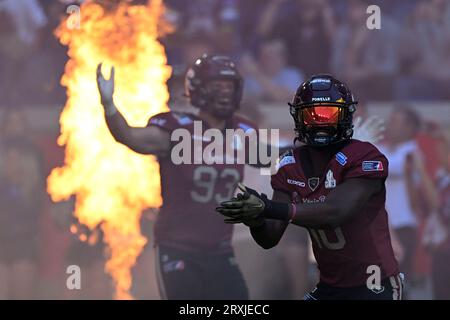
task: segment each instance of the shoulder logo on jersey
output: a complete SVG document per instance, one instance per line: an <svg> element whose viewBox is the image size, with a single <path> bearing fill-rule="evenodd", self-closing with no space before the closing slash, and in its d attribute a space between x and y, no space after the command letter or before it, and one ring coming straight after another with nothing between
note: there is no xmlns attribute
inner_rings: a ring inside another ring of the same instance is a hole
<svg viewBox="0 0 450 320"><path fill-rule="evenodd" d="M340 152L336 154L336 158L337 162L342 166L345 166L347 162L348 159L346 155L341 152Z"/></svg>
<svg viewBox="0 0 450 320"><path fill-rule="evenodd" d="M306 187L306 184L303 182L291 179L287 179L287 183L289 184L298 186L304 188L302 187Z"/></svg>
<svg viewBox="0 0 450 320"><path fill-rule="evenodd" d="M362 164L362 170L366 172L380 171L384 171L384 169L383 165L381 161L363 161Z"/></svg>
<svg viewBox="0 0 450 320"><path fill-rule="evenodd" d="M183 126L185 125L189 125L189 124L193 123L193 122L192 118L188 115L184 114L177 114L173 113L173 117L177 120L179 124Z"/></svg>
<svg viewBox="0 0 450 320"><path fill-rule="evenodd" d="M327 189L332 189L336 187L336 181L334 177L333 172L330 170L329 170L326 176L325 187Z"/></svg>
<svg viewBox="0 0 450 320"><path fill-rule="evenodd" d="M249 125L245 123L239 123L238 126L238 128L243 129L245 132L250 131L255 131L255 129Z"/></svg>
<svg viewBox="0 0 450 320"><path fill-rule="evenodd" d="M308 185L311 190L314 191L318 188L320 180L318 177L312 177L314 178L309 178L308 181Z"/></svg>
<svg viewBox="0 0 450 320"><path fill-rule="evenodd" d="M285 152L280 158L279 162L277 166L277 170L278 170L284 166L290 164L294 163L296 162L292 150L288 150L290 151Z"/></svg>
<svg viewBox="0 0 450 320"><path fill-rule="evenodd" d="M150 119L150 123L158 126L164 126L167 121L168 120L161 118L156 118L158 117Z"/></svg>

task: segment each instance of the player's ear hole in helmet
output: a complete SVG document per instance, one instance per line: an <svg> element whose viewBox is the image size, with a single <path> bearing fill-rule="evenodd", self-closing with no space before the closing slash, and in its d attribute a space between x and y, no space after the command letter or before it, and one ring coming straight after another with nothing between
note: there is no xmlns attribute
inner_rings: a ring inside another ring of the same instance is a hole
<svg viewBox="0 0 450 320"><path fill-rule="evenodd" d="M290 113L294 120L295 124L296 140L298 140L312 146L325 146L337 143L351 139L353 135L353 115L356 110L356 102L349 88L343 83L332 76L327 74L319 74L313 76L301 85L297 90L292 103L289 103L290 109Z"/></svg>

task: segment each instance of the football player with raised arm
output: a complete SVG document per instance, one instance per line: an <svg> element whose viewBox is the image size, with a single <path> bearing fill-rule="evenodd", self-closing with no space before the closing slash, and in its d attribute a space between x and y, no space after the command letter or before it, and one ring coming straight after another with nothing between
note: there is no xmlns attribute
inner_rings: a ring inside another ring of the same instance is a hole
<svg viewBox="0 0 450 320"><path fill-rule="evenodd" d="M233 62L226 57L205 55L198 59L186 73L185 82L186 93L192 105L200 110L198 115L173 111L157 114L150 119L147 126L143 128L130 127L116 107L113 100L114 86L114 68L110 79L106 80L101 73L101 64L97 71L97 80L107 125L115 139L138 153L156 155L160 166L161 188L163 200L154 228L157 278L162 299L248 299L248 292L244 279L236 262L231 242L233 226L222 223L222 219L214 213L214 208L221 202L231 197L239 181L243 179L244 165L234 162L230 164L206 164L202 161L191 164L175 164L171 158L171 150L175 143L171 138L172 132L177 129L187 130L194 139L201 139L203 148L207 145L206 141L195 136L193 123L200 120L204 131L213 127L220 130L231 129L256 130L254 124L236 115L235 111L239 108L243 87L243 81Z"/></svg>

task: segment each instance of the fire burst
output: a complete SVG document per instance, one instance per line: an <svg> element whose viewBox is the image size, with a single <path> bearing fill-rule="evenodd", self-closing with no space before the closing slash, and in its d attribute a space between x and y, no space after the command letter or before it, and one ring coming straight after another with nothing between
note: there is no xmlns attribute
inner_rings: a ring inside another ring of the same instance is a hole
<svg viewBox="0 0 450 320"><path fill-rule="evenodd" d="M69 60L60 84L67 87L68 100L60 117L61 133L57 141L60 146L65 146L65 166L54 169L48 179L48 191L53 201L68 200L72 195L76 195L75 215L81 223L92 229L100 225L104 234L104 240L108 247L108 260L104 269L112 276L116 289L116 299L132 299L129 292L132 282L131 270L146 243L145 237L141 235L139 222L142 210L149 207L157 207L161 205L159 170L156 160L152 157L139 155L114 141L106 126L96 84L96 67L99 62L116 66L115 102L131 126L145 126L149 117L159 112L168 110L167 103L169 96L166 83L172 71L167 64L164 48L156 38L172 31L171 27L162 20L163 6L162 0L153 0L147 5L133 6L129 2L109 1L106 6L93 1L85 2L81 7L81 19L78 29L71 28L67 20L62 22L55 33L63 44L68 46Z"/></svg>

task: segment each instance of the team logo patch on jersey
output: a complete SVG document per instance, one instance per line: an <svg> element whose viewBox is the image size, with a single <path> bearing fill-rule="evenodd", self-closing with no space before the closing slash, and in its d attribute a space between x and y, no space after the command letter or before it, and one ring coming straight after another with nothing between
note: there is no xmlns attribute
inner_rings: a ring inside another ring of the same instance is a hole
<svg viewBox="0 0 450 320"><path fill-rule="evenodd" d="M311 190L314 191L318 188L320 180L318 177L312 177L314 178L309 178L308 181L308 185Z"/></svg>
<svg viewBox="0 0 450 320"><path fill-rule="evenodd" d="M362 166L362 170L366 172L380 171L384 171L384 169L383 165L381 161L363 161Z"/></svg>
<svg viewBox="0 0 450 320"><path fill-rule="evenodd" d="M178 121L180 125L187 125L192 123L193 121L189 116L185 115L180 117L179 117Z"/></svg>
<svg viewBox="0 0 450 320"><path fill-rule="evenodd" d="M295 159L296 158L292 155L286 155L281 158L277 167L277 169L279 169L286 165L291 164L296 162Z"/></svg>
<svg viewBox="0 0 450 320"><path fill-rule="evenodd" d="M342 166L346 166L345 165L347 162L348 158L341 152L340 152L336 154L336 159L338 163Z"/></svg>
<svg viewBox="0 0 450 320"><path fill-rule="evenodd" d="M326 177L325 186L326 189L331 189L336 187L336 181L334 177L333 172L330 170L329 170Z"/></svg>

